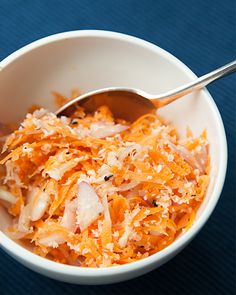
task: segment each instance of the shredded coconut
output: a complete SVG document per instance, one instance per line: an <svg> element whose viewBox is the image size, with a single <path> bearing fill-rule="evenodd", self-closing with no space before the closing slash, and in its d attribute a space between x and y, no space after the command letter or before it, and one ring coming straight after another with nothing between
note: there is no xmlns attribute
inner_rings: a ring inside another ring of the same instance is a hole
<svg viewBox="0 0 236 295"><path fill-rule="evenodd" d="M173 162L174 158L175 157L171 154L167 154L169 155L166 157L168 157L168 161L171 162Z"/></svg>

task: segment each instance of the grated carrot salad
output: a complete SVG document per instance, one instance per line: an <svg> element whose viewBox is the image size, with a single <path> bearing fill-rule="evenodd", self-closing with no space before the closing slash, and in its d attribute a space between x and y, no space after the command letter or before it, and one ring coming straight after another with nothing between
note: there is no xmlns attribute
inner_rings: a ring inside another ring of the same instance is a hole
<svg viewBox="0 0 236 295"><path fill-rule="evenodd" d="M86 115L80 107L70 118L66 117L57 118L54 114L43 109L37 110L32 114L28 114L21 127L8 137L3 148L3 157L0 163L5 167L4 182L0 189L0 201L13 217L13 225L7 230L10 236L32 245L34 253L60 263L88 267L104 267L124 264L136 261L156 253L171 244L179 234L189 229L193 224L197 210L204 197L209 179L209 158L207 148L208 144L205 131L196 139L188 129L186 140L180 140L175 128L153 114L144 115L131 124L122 120L115 120L107 106L102 106L95 113Z"/></svg>

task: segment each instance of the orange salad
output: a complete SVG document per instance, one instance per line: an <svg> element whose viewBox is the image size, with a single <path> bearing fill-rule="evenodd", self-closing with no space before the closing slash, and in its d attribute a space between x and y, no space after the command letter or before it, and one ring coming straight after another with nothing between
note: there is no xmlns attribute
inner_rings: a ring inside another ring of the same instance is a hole
<svg viewBox="0 0 236 295"><path fill-rule="evenodd" d="M180 139L175 127L154 114L148 114L131 123L113 118L112 114L106 106L102 106L93 114L86 114L81 107L70 117L59 117L43 109L37 110L27 116L19 128L7 138L3 148L0 164L4 169L0 191L0 202L13 217L13 225L7 230L10 237L32 246L34 253L60 263L86 267L104 267L120 265L140 260L162 250L173 242L179 234L188 230L194 222L197 209L203 200L209 181L209 167L208 144L205 131L195 139L189 129L185 140Z"/></svg>

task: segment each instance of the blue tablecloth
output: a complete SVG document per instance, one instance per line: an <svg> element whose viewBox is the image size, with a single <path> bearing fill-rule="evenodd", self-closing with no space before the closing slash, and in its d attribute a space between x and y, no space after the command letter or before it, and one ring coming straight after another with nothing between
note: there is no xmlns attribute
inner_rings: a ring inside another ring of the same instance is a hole
<svg viewBox="0 0 236 295"><path fill-rule="evenodd" d="M0 60L27 43L42 37L59 32L80 29L99 29L112 30L137 36L150 41L162 47L176 56L185 63L198 75L205 73L235 58L236 26L235 0L178 0L174 1L148 0L77 0L0 0ZM235 176L235 154L236 150L235 137L236 97L235 93L236 79L235 75L219 81L209 87L222 115L226 130L229 148L229 163L226 181L222 195L216 209L205 227L187 248L182 253L162 267L137 279L122 283L106 286L77 286L50 280L27 269L1 251L0 256L0 294L132 294L235 294Z"/></svg>

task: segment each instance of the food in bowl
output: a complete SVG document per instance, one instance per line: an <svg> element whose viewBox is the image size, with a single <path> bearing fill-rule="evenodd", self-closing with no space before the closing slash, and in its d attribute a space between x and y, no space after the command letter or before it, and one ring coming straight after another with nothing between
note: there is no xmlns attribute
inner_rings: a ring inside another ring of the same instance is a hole
<svg viewBox="0 0 236 295"><path fill-rule="evenodd" d="M34 253L60 263L86 267L105 267L125 264L139 260L160 251L169 245L182 233L189 229L194 221L196 212L204 197L209 180L209 166L208 143L205 131L196 139L188 129L186 140L181 140L174 126L166 122L156 114L147 114L132 123L113 118L112 114L106 106L102 106L93 114L86 114L81 107L70 117L58 117L54 114L43 109L37 110L32 114L28 114L19 128L7 138L3 148L3 158L0 163L6 168L2 178L3 184L0 189L0 200L14 218L12 226L7 231L11 237L31 246Z"/></svg>

